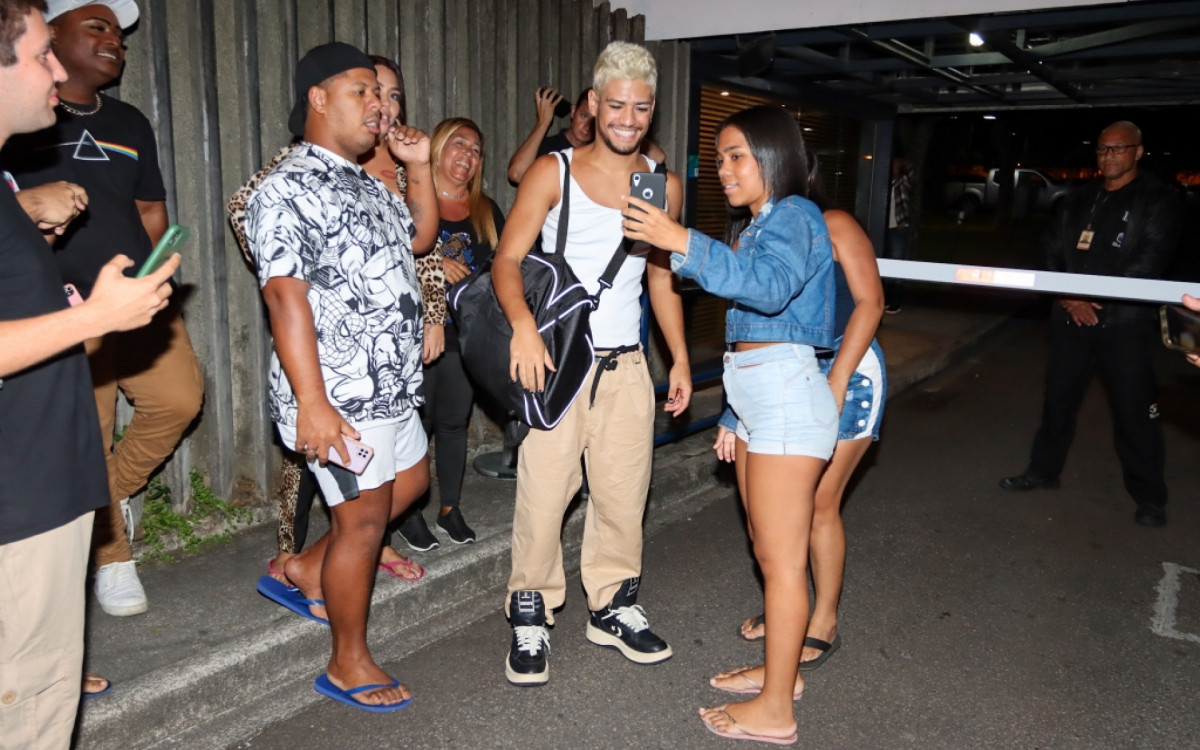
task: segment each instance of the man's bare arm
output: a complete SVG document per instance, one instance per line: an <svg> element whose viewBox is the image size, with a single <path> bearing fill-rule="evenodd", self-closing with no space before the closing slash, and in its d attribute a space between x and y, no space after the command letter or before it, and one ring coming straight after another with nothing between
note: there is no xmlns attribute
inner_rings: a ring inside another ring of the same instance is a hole
<svg viewBox="0 0 1200 750"><path fill-rule="evenodd" d="M150 238L152 247L158 243L167 230L169 223L165 201L143 201L137 200L135 202L145 229Z"/></svg>
<svg viewBox="0 0 1200 750"><path fill-rule="evenodd" d="M537 119L531 132L510 158L507 173L508 179L514 184L520 184L525 174L536 160L538 148L552 124L554 119L554 109L563 96L554 88L541 88L535 94L535 103L537 114Z"/></svg>
<svg viewBox="0 0 1200 750"><path fill-rule="evenodd" d="M647 265L647 287L651 304L657 324L662 332L673 362L669 373L668 400L664 409L676 417L689 406L692 391L692 386L689 357L684 327L682 300L679 290L679 281L670 270L669 253L656 249L649 254ZM682 184L674 173L668 175L667 195L668 199L668 214L673 220L679 221L683 197Z"/></svg>
<svg viewBox="0 0 1200 750"><path fill-rule="evenodd" d="M526 389L540 391L544 385L545 367L554 368L524 297L524 285L520 270L520 263L528 253L543 225L550 209L559 199L558 159L552 155L536 161L521 185L512 210L507 218L492 266L492 279L498 301L514 332L510 350L510 377L519 380Z"/></svg>
<svg viewBox="0 0 1200 750"><path fill-rule="evenodd" d="M78 306L32 318L0 322L0 377L8 376L34 365L84 341L114 331L128 330L146 325L166 304L173 289L167 281L179 266L180 258L176 254L154 273L141 279L133 279L123 275L123 271L133 265L132 259L119 255L101 269L90 297Z"/></svg>

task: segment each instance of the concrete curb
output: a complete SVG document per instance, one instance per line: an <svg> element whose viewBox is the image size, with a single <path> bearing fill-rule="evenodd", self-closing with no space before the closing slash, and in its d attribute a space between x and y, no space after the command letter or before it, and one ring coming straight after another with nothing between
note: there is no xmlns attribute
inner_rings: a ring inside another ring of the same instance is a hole
<svg viewBox="0 0 1200 750"><path fill-rule="evenodd" d="M312 679L323 671L328 651L328 631L322 626L290 615L265 624L260 633L233 638L216 647L121 684L120 699L88 702L81 711L80 746L98 750L137 748L224 748L272 721L295 714L322 699L312 688ZM431 568L419 586L377 586L372 600L370 638L374 655L381 664L394 662L499 609L501 598L494 592L508 581L511 524L476 543L459 548ZM710 435L702 432L658 451L645 523L647 536L725 496L725 492L708 492L718 487L713 471ZM581 504L570 511L563 535L564 563L569 574L577 570L584 515ZM503 650L508 635L497 632L497 653Z"/></svg>

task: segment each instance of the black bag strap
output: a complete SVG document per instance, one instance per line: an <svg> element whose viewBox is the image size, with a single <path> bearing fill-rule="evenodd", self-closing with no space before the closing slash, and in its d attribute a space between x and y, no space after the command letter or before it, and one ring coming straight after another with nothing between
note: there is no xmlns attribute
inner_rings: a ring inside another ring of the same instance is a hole
<svg viewBox="0 0 1200 750"><path fill-rule="evenodd" d="M604 289L611 288L628 254L628 247L631 243L626 238L622 238L618 244L609 263L599 280L599 289L593 299L597 301L600 294ZM667 170L664 164L657 163L654 169L654 173L666 174Z"/></svg>
<svg viewBox="0 0 1200 750"><path fill-rule="evenodd" d="M555 152L562 162L564 169L562 192L560 200L560 211L556 242L556 253L560 259L565 260L564 254L567 238L567 229L569 217L570 171L570 161L564 152Z"/></svg>

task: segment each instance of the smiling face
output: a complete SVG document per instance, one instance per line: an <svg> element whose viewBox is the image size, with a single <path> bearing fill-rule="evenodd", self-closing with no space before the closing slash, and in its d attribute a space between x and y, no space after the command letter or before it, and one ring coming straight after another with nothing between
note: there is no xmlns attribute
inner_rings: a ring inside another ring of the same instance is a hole
<svg viewBox="0 0 1200 750"><path fill-rule="evenodd" d="M121 75L125 57L123 42L124 35L113 11L105 5L94 4L84 6L58 16L51 24L55 52L68 74L70 81L91 88L100 88L108 85Z"/></svg>
<svg viewBox="0 0 1200 750"><path fill-rule="evenodd" d="M594 126L596 135L609 149L618 154L627 155L637 152L648 130L653 113L655 101L653 88L647 83L639 80L617 79L607 83L599 93L594 90L589 94L589 105L595 116Z"/></svg>
<svg viewBox="0 0 1200 750"><path fill-rule="evenodd" d="M309 90L310 111L308 120L324 135L316 142L331 149L352 161L373 148L379 136L383 133L382 124L380 89L374 69L354 68L327 80Z"/></svg>
<svg viewBox="0 0 1200 750"><path fill-rule="evenodd" d="M437 171L439 185L451 192L460 193L477 173L482 162L482 144L479 134L470 127L462 126L455 130L445 142L438 160Z"/></svg>
<svg viewBox="0 0 1200 750"><path fill-rule="evenodd" d="M398 119L402 108L403 91L395 74L387 67L380 65L376 65L375 70L380 89L381 103L381 113L380 125L382 132L386 133Z"/></svg>
<svg viewBox="0 0 1200 750"><path fill-rule="evenodd" d="M735 127L725 127L718 135L717 150L717 166L720 183L729 204L734 207L748 207L752 214L756 217L771 195L764 181L759 163L753 156L743 133Z"/></svg>
<svg viewBox="0 0 1200 750"><path fill-rule="evenodd" d="M0 90L4 90L5 104L0 116L0 146L10 135L39 130L55 123L54 107L57 103L56 84L66 80L66 74L50 47L50 34L40 12L34 9L25 18L26 32L15 41L14 48L16 63L0 67Z"/></svg>

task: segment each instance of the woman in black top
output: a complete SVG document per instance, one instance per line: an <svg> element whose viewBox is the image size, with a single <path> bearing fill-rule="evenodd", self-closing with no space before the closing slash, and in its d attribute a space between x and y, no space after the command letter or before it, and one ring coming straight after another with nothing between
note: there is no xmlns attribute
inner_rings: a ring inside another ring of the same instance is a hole
<svg viewBox="0 0 1200 750"><path fill-rule="evenodd" d="M499 208L482 190L483 137L477 124L466 118L450 118L436 125L431 136L431 165L440 218L439 234L434 253L440 255L448 288L486 264L493 255L505 219ZM444 354L425 366L423 421L427 432L436 439L436 468L441 507L436 523L456 543L472 542L477 537L464 520L458 505L467 455L467 433L474 393L462 364L455 327L448 317L443 326L429 326L426 331L427 339L445 338ZM437 544L418 509L400 526L400 533L413 549L426 550Z"/></svg>

